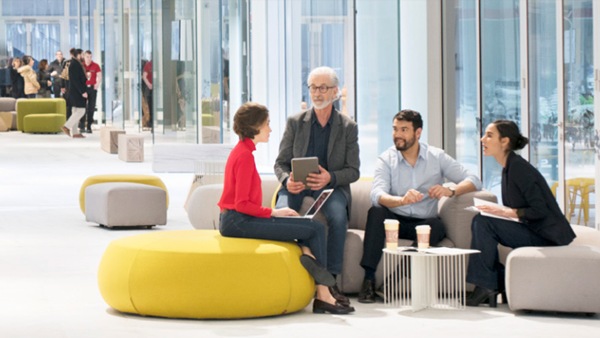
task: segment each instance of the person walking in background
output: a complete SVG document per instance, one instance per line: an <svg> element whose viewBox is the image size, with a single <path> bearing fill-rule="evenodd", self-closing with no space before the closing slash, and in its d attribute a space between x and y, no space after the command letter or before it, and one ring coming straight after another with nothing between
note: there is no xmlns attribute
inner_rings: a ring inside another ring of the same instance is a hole
<svg viewBox="0 0 600 338"><path fill-rule="evenodd" d="M65 62L63 69L59 76L62 80L60 83L61 87L60 89L62 97L66 100L66 118L69 119L72 113L72 107L71 102L69 98L69 67L72 60L74 60L74 56L76 49L72 47L69 52L71 58Z"/></svg>
<svg viewBox="0 0 600 338"><path fill-rule="evenodd" d="M23 66L19 67L18 71L24 80L24 89L25 97L30 98L35 98L37 93L40 88L40 85L37 80L37 75L33 68L35 61L32 56L26 55L23 58Z"/></svg>
<svg viewBox="0 0 600 338"><path fill-rule="evenodd" d="M49 64L47 71L53 79L53 83L52 90L55 98L63 97L63 94L61 90L62 86L62 82L64 81L60 76L62 73L66 63L66 60L64 59L62 51L58 50L55 54L56 59Z"/></svg>
<svg viewBox="0 0 600 338"><path fill-rule="evenodd" d="M19 74L18 69L23 65L22 60L18 57L14 57L11 64L10 74L11 78L11 84L12 86L11 91L12 97L16 99L25 97L24 88L24 78Z"/></svg>
<svg viewBox="0 0 600 338"><path fill-rule="evenodd" d="M86 111L87 97L86 75L83 66L82 51L80 48L73 51L73 56L68 67L69 89L68 87L69 97L68 95L72 108L72 114L66 122L62 129L64 133L75 138L85 138L79 131L78 126L80 119L84 116Z"/></svg>
<svg viewBox="0 0 600 338"><path fill-rule="evenodd" d="M267 143L271 132L268 111L265 106L252 102L246 102L239 108L234 117L234 131L239 137L239 141L230 154L226 162L223 191L218 204L221 210L219 232L226 237L251 238L284 241L298 241L303 254L300 258L301 263L313 277L317 286L316 298L313 303L313 313L347 314L355 310L351 307L341 304L332 295L329 288L335 284L335 279L323 266L327 260L326 239L325 226L315 220L298 218L277 218L281 216L298 216L297 212L287 207L273 209L262 206L261 179L257 171L253 153L258 143Z"/></svg>
<svg viewBox="0 0 600 338"><path fill-rule="evenodd" d="M570 224L562 212L545 179L537 169L525 159L514 152L527 146L528 139L521 134L515 122L508 120L497 120L488 125L481 140L484 156L491 156L503 167L501 181L502 205L481 205L476 207L480 210L493 215L515 220L509 220L477 215L472 220L472 237L471 248L482 252L470 257L467 273L466 281L475 285L475 289L466 302L466 306L477 306L487 301L491 307L496 307L496 300L498 293L503 291L499 276L504 268L499 260L498 243L513 249L526 246L557 246L569 244L576 236Z"/></svg>
<svg viewBox="0 0 600 338"><path fill-rule="evenodd" d="M80 121L79 125L81 132L92 133L91 125L93 124L96 105L97 92L102 79L101 67L96 63L92 61L92 53L90 50L86 50L84 54L84 67L87 80L86 81L87 101L85 117Z"/></svg>
<svg viewBox="0 0 600 338"><path fill-rule="evenodd" d="M42 59L38 66L37 78L40 88L37 94L37 98L51 98L51 93L52 83L50 74L47 72L48 62L46 59Z"/></svg>
<svg viewBox="0 0 600 338"><path fill-rule="evenodd" d="M153 128L153 70L152 61L150 60L145 63L143 70L142 76L143 84L143 88L142 86L143 95L148 107L148 116L145 123L144 122L143 127L154 129Z"/></svg>

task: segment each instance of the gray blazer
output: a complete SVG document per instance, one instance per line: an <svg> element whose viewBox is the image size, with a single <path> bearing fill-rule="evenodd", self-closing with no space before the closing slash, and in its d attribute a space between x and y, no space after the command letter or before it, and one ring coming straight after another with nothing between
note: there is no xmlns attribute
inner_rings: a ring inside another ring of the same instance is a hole
<svg viewBox="0 0 600 338"><path fill-rule="evenodd" d="M348 212L351 204L350 183L357 181L360 176L359 167L360 167L357 124L347 116L341 114L334 108L332 112L331 132L327 152L328 169L331 175L335 177L335 186L329 187L342 190L348 202ZM280 144L279 154L274 165L275 174L281 183L285 182L291 171L291 159L297 157L305 157L308 147L311 128L311 118L314 113L313 109L309 109L288 118L286 128Z"/></svg>

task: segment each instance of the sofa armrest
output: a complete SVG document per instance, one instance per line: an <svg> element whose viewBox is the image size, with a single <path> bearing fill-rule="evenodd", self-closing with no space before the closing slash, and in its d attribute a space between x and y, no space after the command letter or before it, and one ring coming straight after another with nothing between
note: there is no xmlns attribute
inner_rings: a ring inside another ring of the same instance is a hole
<svg viewBox="0 0 600 338"><path fill-rule="evenodd" d="M473 198L476 197L488 201L497 202L496 196L492 193L488 191L475 191L452 198L444 198L439 201L439 216L445 225L446 231L446 235L453 243L457 248L470 248L471 242L471 226L472 218L478 213L471 211L465 210L466 207L473 206Z"/></svg>
<svg viewBox="0 0 600 338"><path fill-rule="evenodd" d="M223 188L223 184L210 184L200 186L193 191L188 201L188 218L193 227L197 229L219 229L219 224L220 210L217 204L221 196Z"/></svg>

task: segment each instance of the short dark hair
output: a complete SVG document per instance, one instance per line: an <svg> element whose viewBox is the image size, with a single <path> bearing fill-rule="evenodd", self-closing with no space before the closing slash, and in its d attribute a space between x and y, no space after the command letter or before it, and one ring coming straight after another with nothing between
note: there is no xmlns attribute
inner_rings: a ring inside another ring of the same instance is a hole
<svg viewBox="0 0 600 338"><path fill-rule="evenodd" d="M242 139L247 138L253 139L259 132L260 128L267 120L269 111L265 106L254 102L246 102L238 109L234 117L233 131Z"/></svg>
<svg viewBox="0 0 600 338"><path fill-rule="evenodd" d="M24 55L22 60L24 65L28 65L31 59L34 59L29 55Z"/></svg>
<svg viewBox="0 0 600 338"><path fill-rule="evenodd" d="M514 121L501 119L493 122L492 123L498 131L500 138L507 137L509 138L509 146L508 151L512 151L519 150L525 147L529 142L528 138L524 136L520 133L519 128Z"/></svg>
<svg viewBox="0 0 600 338"><path fill-rule="evenodd" d="M83 52L82 49L75 49L72 54L74 58L78 58L81 54Z"/></svg>
<svg viewBox="0 0 600 338"><path fill-rule="evenodd" d="M423 122L420 113L416 111L408 109L404 109L399 112L394 116L393 121L395 120L402 121L407 121L412 123L414 131L420 128L422 129L423 127Z"/></svg>

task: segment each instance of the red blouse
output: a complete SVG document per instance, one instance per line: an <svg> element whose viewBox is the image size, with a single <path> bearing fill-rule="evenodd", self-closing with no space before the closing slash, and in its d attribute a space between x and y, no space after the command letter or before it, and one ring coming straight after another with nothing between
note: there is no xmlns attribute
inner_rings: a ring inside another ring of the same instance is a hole
<svg viewBox="0 0 600 338"><path fill-rule="evenodd" d="M222 195L218 205L222 212L224 209L235 210L241 213L262 218L267 218L271 216L271 208L262 207L262 195L261 180L256 167L254 157L252 153L256 148L252 139L246 138L244 140L240 140L231 152L226 163L224 179L224 186Z"/></svg>

